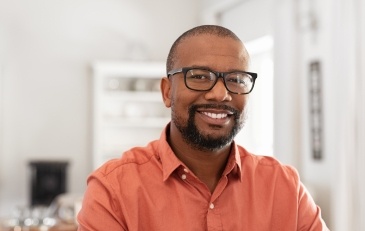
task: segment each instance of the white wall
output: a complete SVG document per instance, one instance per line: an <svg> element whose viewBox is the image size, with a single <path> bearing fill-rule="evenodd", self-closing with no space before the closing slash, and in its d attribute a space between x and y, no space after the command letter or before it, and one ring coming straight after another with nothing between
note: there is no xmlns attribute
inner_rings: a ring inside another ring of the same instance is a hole
<svg viewBox="0 0 365 231"><path fill-rule="evenodd" d="M48 1L44 0L22 1L0 0L0 64L3 68L3 125L0 131L4 135L0 153L0 216L8 215L11 208L16 205L28 204L28 181L27 162L34 159L69 160L69 192L83 192L86 184L86 178L91 170L91 82L90 63L95 60L136 59L165 60L169 48L175 38L182 32L198 23L198 2L192 0L182 1L112 0Z"/></svg>
<svg viewBox="0 0 365 231"><path fill-rule="evenodd" d="M361 1L333 1L329 0L311 1L276 0L275 9L275 70L275 77L277 82L274 108L275 108L276 121L275 138L276 151L281 154L280 158L296 166L300 171L302 181L309 186L317 202L322 209L323 216L331 230L364 230L360 228L359 216L364 208L364 203L356 189L363 187L363 176L356 175L356 180L351 181L351 175L355 172L360 172L354 160L364 158L364 153L356 150L356 138L360 138L355 131L363 129L360 125L364 124L364 118L348 115L354 113L353 109L359 106L355 99L351 100L355 90L362 89L355 86L361 83L358 70L361 54L360 46L364 40L355 32L359 30L356 26L365 25L365 21L359 22L360 16L364 14L364 9L358 9ZM319 161L312 158L310 135L309 73L309 66L311 61L317 61L321 63L323 118L323 158ZM343 159L350 164L344 168ZM341 197L344 195L354 196L349 199ZM351 148L343 149L347 145L353 146Z"/></svg>
<svg viewBox="0 0 365 231"><path fill-rule="evenodd" d="M235 4L220 13L219 21L221 25L229 27L233 31L239 36L242 41L247 42L257 39L264 36L271 35L273 32L273 16L274 14L272 10L273 6L273 0L248 0L244 1L239 1Z"/></svg>

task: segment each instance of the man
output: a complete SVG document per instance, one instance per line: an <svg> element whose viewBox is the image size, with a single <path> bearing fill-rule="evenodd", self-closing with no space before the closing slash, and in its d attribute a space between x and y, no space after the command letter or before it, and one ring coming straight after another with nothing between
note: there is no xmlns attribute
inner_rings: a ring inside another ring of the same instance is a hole
<svg viewBox="0 0 365 231"><path fill-rule="evenodd" d="M320 210L299 180L298 174L292 167L284 166L273 158L253 155L235 143L233 139L243 126L248 96L253 88L257 75L248 71L249 56L242 42L234 33L224 27L207 25L194 28L181 35L172 46L167 61L167 76L161 80L161 88L164 104L171 109L171 121L163 132L159 140L153 141L146 147L134 148L124 153L122 158L110 161L92 174L88 180L88 187L84 197L83 206L78 216L79 230L115 231L119 230L186 231L220 230L277 231L309 230L313 231L328 230L321 217Z"/></svg>

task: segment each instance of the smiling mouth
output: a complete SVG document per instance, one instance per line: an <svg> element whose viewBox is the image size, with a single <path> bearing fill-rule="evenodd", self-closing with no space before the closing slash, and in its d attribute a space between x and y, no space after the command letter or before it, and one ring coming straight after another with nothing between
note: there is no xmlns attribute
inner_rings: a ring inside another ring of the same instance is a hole
<svg viewBox="0 0 365 231"><path fill-rule="evenodd" d="M231 122L231 118L235 119L239 113L236 109L232 107L227 105L209 104L203 104L199 105L192 105L189 109L190 118L194 118L194 114L196 113L200 114L205 121L206 122L210 124L217 125L221 126L221 125L229 123L230 120Z"/></svg>
<svg viewBox="0 0 365 231"><path fill-rule="evenodd" d="M229 115L225 113L220 113L204 112L200 112L203 114L213 119L223 119L227 117Z"/></svg>

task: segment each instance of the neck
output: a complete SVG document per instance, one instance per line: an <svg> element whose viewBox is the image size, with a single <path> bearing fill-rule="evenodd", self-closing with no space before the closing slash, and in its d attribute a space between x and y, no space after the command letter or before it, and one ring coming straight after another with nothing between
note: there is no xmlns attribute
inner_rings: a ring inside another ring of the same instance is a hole
<svg viewBox="0 0 365 231"><path fill-rule="evenodd" d="M215 151L204 151L198 150L193 148L185 142L178 142L170 137L168 141L171 147L175 154L202 182L206 184L210 191L213 192L225 168L231 149L231 145L228 145L219 150Z"/></svg>

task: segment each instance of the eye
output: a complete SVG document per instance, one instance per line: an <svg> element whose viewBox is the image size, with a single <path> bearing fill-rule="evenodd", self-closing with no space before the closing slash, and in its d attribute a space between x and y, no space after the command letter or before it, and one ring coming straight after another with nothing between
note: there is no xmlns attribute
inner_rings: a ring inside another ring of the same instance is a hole
<svg viewBox="0 0 365 231"><path fill-rule="evenodd" d="M245 78L246 79L237 79L237 83L239 83L239 84L247 86L248 84L249 79Z"/></svg>
<svg viewBox="0 0 365 231"><path fill-rule="evenodd" d="M227 75L226 82L228 83L237 84L246 86L251 84L252 80L248 75L240 73L233 73L228 76Z"/></svg>
<svg viewBox="0 0 365 231"><path fill-rule="evenodd" d="M225 81L232 83L244 84L245 82L245 80L244 79L234 78L231 77L229 78Z"/></svg>
<svg viewBox="0 0 365 231"><path fill-rule="evenodd" d="M246 84L246 80L241 78L237 76L233 77L234 76L231 76L225 80L230 83L241 84Z"/></svg>
<svg viewBox="0 0 365 231"><path fill-rule="evenodd" d="M214 77L212 73L208 71L204 70L196 69L191 69L187 75L187 77L191 79L204 81L205 80L210 80L214 79Z"/></svg>
<svg viewBox="0 0 365 231"><path fill-rule="evenodd" d="M202 74L195 74L191 75L191 78L203 80L207 79L211 79L207 76Z"/></svg>

